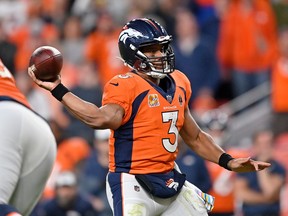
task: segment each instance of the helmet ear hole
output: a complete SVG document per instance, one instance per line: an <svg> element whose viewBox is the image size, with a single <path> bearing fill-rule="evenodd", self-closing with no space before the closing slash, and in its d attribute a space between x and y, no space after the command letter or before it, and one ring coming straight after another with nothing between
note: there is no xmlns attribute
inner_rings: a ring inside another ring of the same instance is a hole
<svg viewBox="0 0 288 216"><path fill-rule="evenodd" d="M144 62L142 62L141 61L140 66L141 69L145 69L147 66L148 65Z"/></svg>
<svg viewBox="0 0 288 216"><path fill-rule="evenodd" d="M147 72L151 70L150 66L149 68L149 63L144 61L145 60L136 60L135 65L134 63L134 67L137 71L138 70L146 72L147 70Z"/></svg>

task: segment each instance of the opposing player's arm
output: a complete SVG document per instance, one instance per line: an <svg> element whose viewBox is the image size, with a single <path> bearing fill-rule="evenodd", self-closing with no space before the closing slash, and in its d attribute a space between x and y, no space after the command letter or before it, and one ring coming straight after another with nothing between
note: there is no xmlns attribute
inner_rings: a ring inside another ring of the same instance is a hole
<svg viewBox="0 0 288 216"><path fill-rule="evenodd" d="M95 105L80 98L73 94L74 93L68 92L70 93L65 94L62 99L62 103L67 109L70 113L83 122L93 128L104 128L117 129L121 125L124 114L124 109L120 105L116 104L108 104L99 108Z"/></svg>

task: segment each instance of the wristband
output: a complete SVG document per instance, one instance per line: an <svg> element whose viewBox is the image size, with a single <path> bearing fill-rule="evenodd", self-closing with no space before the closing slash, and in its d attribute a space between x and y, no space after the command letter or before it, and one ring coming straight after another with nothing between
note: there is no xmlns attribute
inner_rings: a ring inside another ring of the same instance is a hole
<svg viewBox="0 0 288 216"><path fill-rule="evenodd" d="M226 153L224 153L220 156L219 161L219 163L218 164L222 167L226 169L231 171L232 170L228 167L228 163L229 161L234 159L232 156Z"/></svg>
<svg viewBox="0 0 288 216"><path fill-rule="evenodd" d="M59 83L51 92L51 93L57 100L61 102L64 95L70 91L61 83Z"/></svg>

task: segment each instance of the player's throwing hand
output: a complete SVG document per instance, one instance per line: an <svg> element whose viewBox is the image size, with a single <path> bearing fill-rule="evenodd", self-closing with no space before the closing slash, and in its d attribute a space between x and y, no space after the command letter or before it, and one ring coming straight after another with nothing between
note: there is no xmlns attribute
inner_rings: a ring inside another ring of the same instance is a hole
<svg viewBox="0 0 288 216"><path fill-rule="evenodd" d="M58 75L58 79L56 79L56 80L52 82L48 81L42 81L36 78L36 77L31 67L28 68L28 73L29 75L36 84L41 87L49 91L50 91L56 87L61 81L61 79L60 75Z"/></svg>

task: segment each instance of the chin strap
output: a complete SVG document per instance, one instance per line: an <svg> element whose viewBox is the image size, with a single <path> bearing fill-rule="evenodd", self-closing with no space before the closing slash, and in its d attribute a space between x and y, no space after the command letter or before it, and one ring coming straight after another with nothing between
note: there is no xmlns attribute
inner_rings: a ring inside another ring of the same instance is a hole
<svg viewBox="0 0 288 216"><path fill-rule="evenodd" d="M166 77L168 75L166 74L154 72L153 71L151 72L145 73L148 75L156 79L162 79Z"/></svg>

